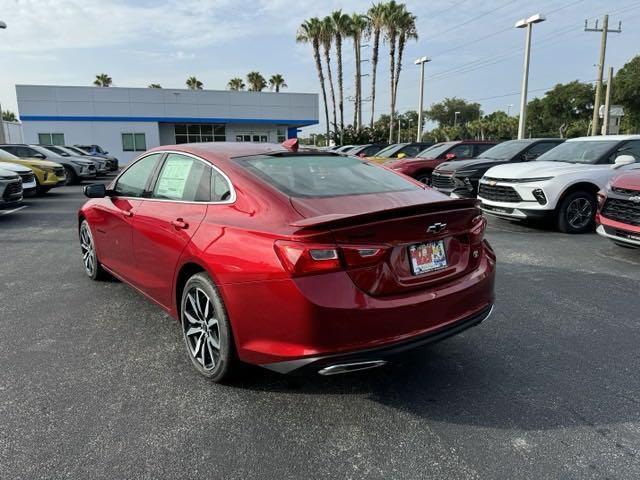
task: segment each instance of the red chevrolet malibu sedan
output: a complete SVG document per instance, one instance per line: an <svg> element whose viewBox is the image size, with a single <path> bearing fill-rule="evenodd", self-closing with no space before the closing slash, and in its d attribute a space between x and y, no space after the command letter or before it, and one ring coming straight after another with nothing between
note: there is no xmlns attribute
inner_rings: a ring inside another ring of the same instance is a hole
<svg viewBox="0 0 640 480"><path fill-rule="evenodd" d="M200 373L218 382L230 376L241 362L259 365L281 373L309 370L327 375L381 366L394 353L453 335L484 320L491 312L494 299L495 255L483 237L486 224L475 200L453 200L406 177L360 159L327 152L297 152L297 146L231 143L210 143L161 147L148 151L132 163L107 187L98 183L84 188L89 200L79 211L79 233L85 271L93 280L110 273L144 294L180 321L188 357Z"/></svg>

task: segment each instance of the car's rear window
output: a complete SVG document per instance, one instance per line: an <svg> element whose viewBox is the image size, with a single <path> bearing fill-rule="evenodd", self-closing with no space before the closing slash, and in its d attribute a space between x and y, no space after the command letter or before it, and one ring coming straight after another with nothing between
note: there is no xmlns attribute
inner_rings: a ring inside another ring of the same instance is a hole
<svg viewBox="0 0 640 480"><path fill-rule="evenodd" d="M377 193L411 190L420 190L421 187L397 174L382 167L353 158L340 156L264 156L237 159L240 164L266 182L291 197L328 197Z"/></svg>

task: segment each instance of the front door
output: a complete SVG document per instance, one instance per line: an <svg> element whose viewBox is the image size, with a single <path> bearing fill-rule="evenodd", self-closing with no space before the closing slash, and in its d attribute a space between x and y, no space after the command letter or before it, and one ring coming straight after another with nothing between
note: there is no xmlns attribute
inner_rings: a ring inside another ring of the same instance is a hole
<svg viewBox="0 0 640 480"><path fill-rule="evenodd" d="M149 198L142 201L135 216L133 238L133 242L136 267L138 271L137 286L154 299L166 307L170 307L174 275L179 258L192 237L198 229L205 215L208 203L211 199L211 168L208 163L194 157L170 152L166 157Z"/></svg>
<svg viewBox="0 0 640 480"><path fill-rule="evenodd" d="M108 268L132 283L135 276L132 235L132 225L151 176L162 154L153 154L142 158L125 170L117 180L112 189L114 194L105 198L96 206L100 213L92 223L98 256L101 262Z"/></svg>

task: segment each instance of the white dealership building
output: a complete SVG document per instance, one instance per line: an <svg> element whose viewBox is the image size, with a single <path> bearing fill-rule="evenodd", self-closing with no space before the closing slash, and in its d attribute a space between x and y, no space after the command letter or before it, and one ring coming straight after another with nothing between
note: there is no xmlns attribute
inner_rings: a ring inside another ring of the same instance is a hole
<svg viewBox="0 0 640 480"><path fill-rule="evenodd" d="M139 88L15 85L20 119L23 123L24 143L83 144L96 144L126 163L143 151L156 146L184 143L217 141L280 142L297 136L299 128L318 123L318 94L288 93Z"/></svg>

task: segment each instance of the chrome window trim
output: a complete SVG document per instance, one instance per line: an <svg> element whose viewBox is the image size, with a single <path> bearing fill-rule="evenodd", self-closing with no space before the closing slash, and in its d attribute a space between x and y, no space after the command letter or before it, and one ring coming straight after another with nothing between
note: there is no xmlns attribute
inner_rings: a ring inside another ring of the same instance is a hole
<svg viewBox="0 0 640 480"><path fill-rule="evenodd" d="M171 150L156 150L141 155L128 165L112 182L109 187L115 186L122 175L135 164L147 157L151 155L158 154L162 156L166 154L177 154L186 156L198 160L216 171L226 180L230 187L230 196L228 200L220 201L210 201L206 202L202 201L190 201L166 199L162 199L147 197L140 197L120 196L117 198L136 199L147 201L179 203L201 205L226 205L235 203L237 197L234 185L228 176L214 164L196 155L186 152ZM160 172L157 173L159 177Z"/></svg>

